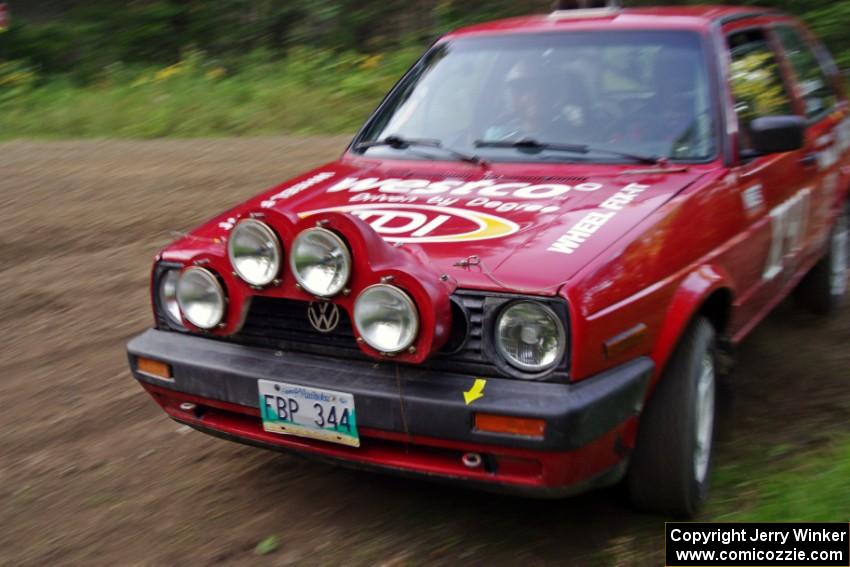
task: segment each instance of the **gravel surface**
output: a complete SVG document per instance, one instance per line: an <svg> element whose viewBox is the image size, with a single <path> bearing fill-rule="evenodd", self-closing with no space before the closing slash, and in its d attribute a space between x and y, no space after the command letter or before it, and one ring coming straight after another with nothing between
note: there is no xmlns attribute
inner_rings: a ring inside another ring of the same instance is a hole
<svg viewBox="0 0 850 567"><path fill-rule="evenodd" d="M174 231L184 230L249 196L340 154L347 137L131 142L0 143L0 409L0 565L154 565L371 565L444 564L565 565L658 563L661 552L662 519L630 513L616 488L564 501L530 501L346 470L210 438L171 422L132 379L126 367L125 342L152 322L147 285L152 258ZM850 418L847 377L850 316L824 324L785 305L742 346L734 402L725 412L720 463L780 445L803 448L819 444Z"/></svg>

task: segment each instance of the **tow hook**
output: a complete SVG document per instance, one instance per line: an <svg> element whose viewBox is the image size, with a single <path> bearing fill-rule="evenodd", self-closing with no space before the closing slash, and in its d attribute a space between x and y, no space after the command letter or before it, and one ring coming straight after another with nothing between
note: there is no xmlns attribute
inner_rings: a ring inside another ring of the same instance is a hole
<svg viewBox="0 0 850 567"><path fill-rule="evenodd" d="M462 462L465 467L471 469L477 469L481 467L483 460L480 454L478 453L469 452L462 455Z"/></svg>

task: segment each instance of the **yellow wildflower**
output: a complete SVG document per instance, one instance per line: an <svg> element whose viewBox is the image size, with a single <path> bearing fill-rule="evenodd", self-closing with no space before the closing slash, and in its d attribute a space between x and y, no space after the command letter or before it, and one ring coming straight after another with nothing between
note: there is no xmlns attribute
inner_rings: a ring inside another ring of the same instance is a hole
<svg viewBox="0 0 850 567"><path fill-rule="evenodd" d="M370 70L377 68L380 64L383 58L382 54L379 54L367 57L360 65L360 69L365 71Z"/></svg>
<svg viewBox="0 0 850 567"><path fill-rule="evenodd" d="M216 67L209 70L206 74L206 78L210 80L215 80L224 77L227 73L226 69L222 67Z"/></svg>
<svg viewBox="0 0 850 567"><path fill-rule="evenodd" d="M157 82L164 81L174 76L181 74L183 71L183 69L180 62L163 69L159 71L154 75L154 80Z"/></svg>

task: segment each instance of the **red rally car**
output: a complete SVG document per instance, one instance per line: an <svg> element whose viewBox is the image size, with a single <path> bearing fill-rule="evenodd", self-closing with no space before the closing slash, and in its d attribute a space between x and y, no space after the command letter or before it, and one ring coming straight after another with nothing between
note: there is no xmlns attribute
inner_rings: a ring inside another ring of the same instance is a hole
<svg viewBox="0 0 850 567"><path fill-rule="evenodd" d="M339 160L303 174L216 217L159 252L152 271L153 327L128 343L132 374L172 418L206 433L257 446L306 454L349 465L538 496L560 496L625 479L634 503L645 510L694 515L706 497L712 458L716 380L728 368L735 346L789 293L818 314L836 313L844 300L848 279L850 111L841 78L828 52L795 20L776 12L749 8L709 7L626 9L612 6L500 21L462 29L439 39L390 92Z"/></svg>

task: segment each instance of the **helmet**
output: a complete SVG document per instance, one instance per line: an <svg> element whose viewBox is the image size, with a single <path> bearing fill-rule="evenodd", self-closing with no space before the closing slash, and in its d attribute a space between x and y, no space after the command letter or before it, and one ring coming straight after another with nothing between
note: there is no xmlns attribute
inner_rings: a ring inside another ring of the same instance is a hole
<svg viewBox="0 0 850 567"><path fill-rule="evenodd" d="M517 62L508 72L506 78L506 82L508 86L512 86L520 84L526 84L539 82L545 78L546 74L543 67L540 63L535 64L527 59Z"/></svg>

